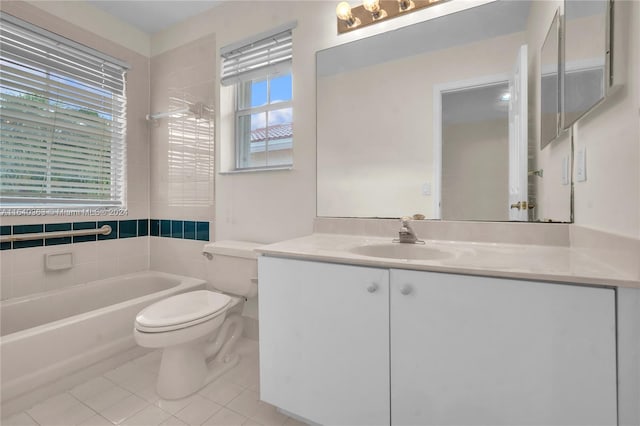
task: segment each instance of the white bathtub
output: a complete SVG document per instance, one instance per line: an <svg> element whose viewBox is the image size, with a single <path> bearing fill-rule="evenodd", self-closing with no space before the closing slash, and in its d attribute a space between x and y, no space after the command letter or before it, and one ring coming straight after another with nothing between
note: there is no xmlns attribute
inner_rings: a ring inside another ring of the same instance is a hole
<svg viewBox="0 0 640 426"><path fill-rule="evenodd" d="M1 397L3 403L44 385L136 346L132 333L135 316L145 306L174 294L205 288L206 281L158 272L146 271L88 283L53 291L0 302L0 321Z"/></svg>

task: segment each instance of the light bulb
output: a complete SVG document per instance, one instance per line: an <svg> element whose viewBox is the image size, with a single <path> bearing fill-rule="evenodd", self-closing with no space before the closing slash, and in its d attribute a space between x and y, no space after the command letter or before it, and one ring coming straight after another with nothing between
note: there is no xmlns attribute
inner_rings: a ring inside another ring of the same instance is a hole
<svg viewBox="0 0 640 426"><path fill-rule="evenodd" d="M352 15L350 5L346 2L342 2L338 4L336 10L336 14L339 19L345 22L348 28L355 28L360 24L360 20Z"/></svg>
<svg viewBox="0 0 640 426"><path fill-rule="evenodd" d="M398 0L399 8L400 11L402 12L410 10L414 8L415 6L414 2L411 0Z"/></svg>
<svg viewBox="0 0 640 426"><path fill-rule="evenodd" d="M363 0L363 6L365 10L371 12L373 19L376 20L387 16L386 12L380 8L379 0Z"/></svg>
<svg viewBox="0 0 640 426"><path fill-rule="evenodd" d="M380 8L379 0L363 0L363 7L368 11L372 13L379 12Z"/></svg>
<svg viewBox="0 0 640 426"><path fill-rule="evenodd" d="M336 12L337 17L341 20L349 22L349 21L353 20L353 17L351 13L351 9L350 5L346 2L342 2L337 5Z"/></svg>

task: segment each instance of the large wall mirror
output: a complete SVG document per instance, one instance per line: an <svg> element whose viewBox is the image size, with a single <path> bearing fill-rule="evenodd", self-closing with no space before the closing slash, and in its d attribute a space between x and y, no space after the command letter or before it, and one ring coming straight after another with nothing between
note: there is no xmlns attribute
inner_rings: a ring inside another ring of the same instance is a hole
<svg viewBox="0 0 640 426"><path fill-rule="evenodd" d="M497 1L317 52L317 215L324 217L398 217L419 213L430 219L503 221L514 220L537 220L536 207L529 192L539 187L541 180L546 195L557 190L569 200L569 186L560 187L560 182L547 181L528 166L529 144L539 150L538 141L530 141L527 133L528 115L527 43L529 31L546 34L550 21L530 17L533 2L524 1ZM566 221L570 214L563 211L557 218L545 216L545 220Z"/></svg>

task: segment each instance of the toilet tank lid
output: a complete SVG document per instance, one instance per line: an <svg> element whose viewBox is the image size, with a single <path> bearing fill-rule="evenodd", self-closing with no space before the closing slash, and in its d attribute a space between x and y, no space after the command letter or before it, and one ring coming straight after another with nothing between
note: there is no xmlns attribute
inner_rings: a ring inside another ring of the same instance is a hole
<svg viewBox="0 0 640 426"><path fill-rule="evenodd" d="M251 259L255 259L259 256L254 250L264 244L254 242L240 241L227 240L225 241L217 241L205 245L203 251L210 254Z"/></svg>

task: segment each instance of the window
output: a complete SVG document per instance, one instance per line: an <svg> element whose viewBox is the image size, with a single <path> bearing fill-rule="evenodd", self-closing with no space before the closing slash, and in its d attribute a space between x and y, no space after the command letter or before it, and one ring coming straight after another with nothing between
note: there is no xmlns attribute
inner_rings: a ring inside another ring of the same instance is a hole
<svg viewBox="0 0 640 426"><path fill-rule="evenodd" d="M222 63L222 85L235 85L235 147L236 169L260 169L287 166L292 165L293 132L292 83L291 63L292 59L292 30L296 25L292 23L266 34L261 34L250 39L221 49Z"/></svg>
<svg viewBox="0 0 640 426"><path fill-rule="evenodd" d="M53 207L110 206L125 207L125 114L126 110L125 79L126 65L106 55L2 13L0 35L0 108L1 126L0 163L0 201L3 208L22 207L48 208Z"/></svg>

